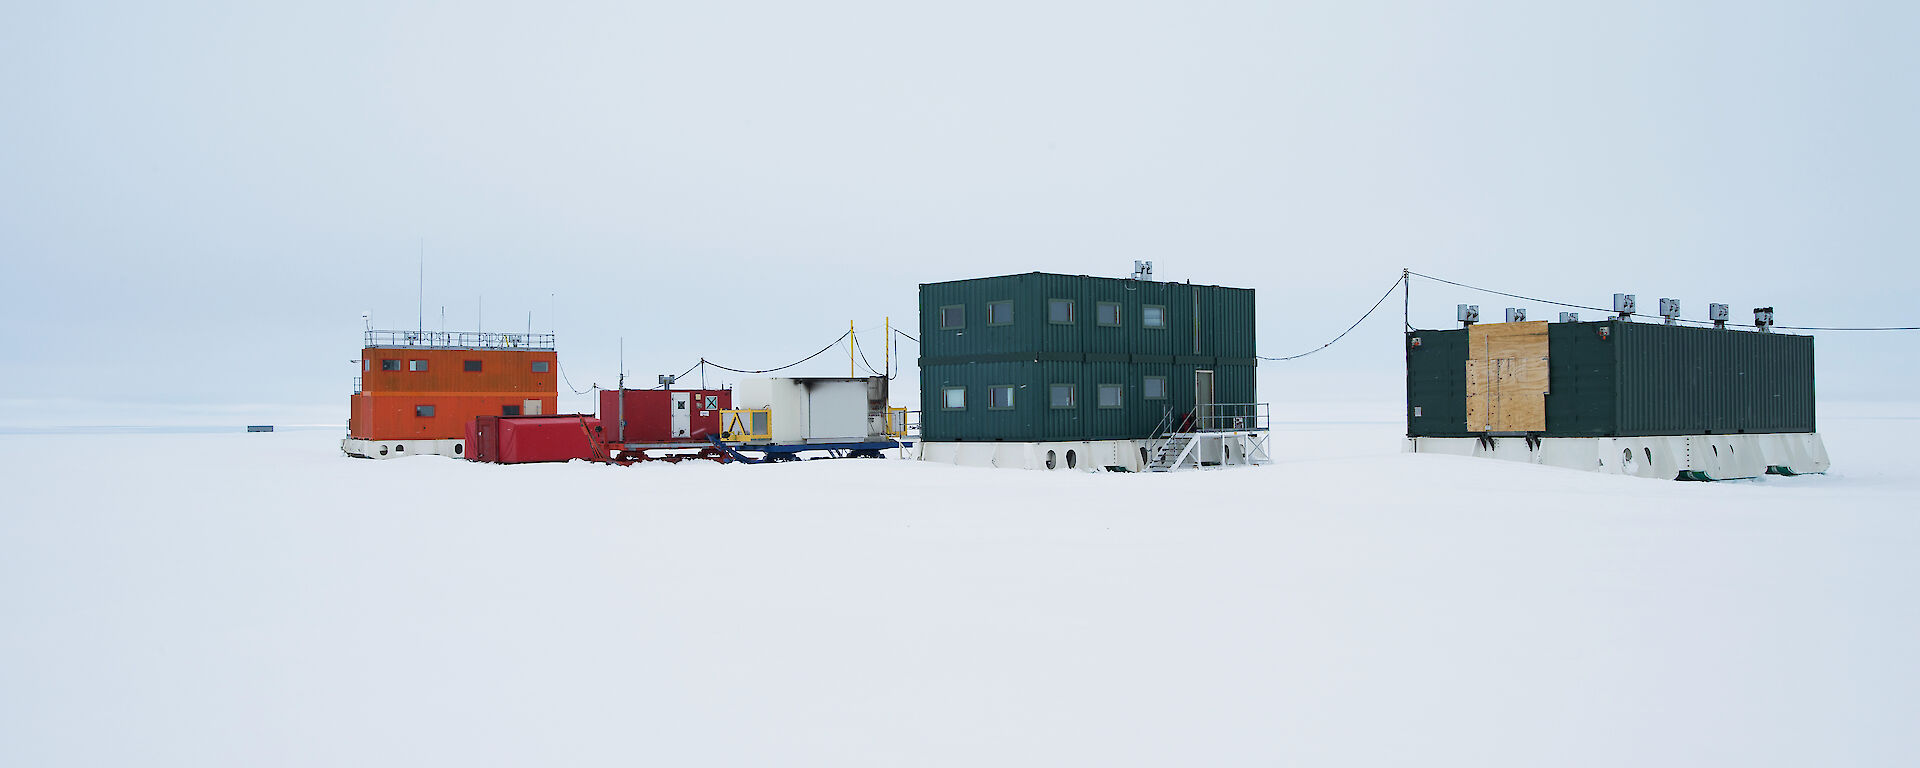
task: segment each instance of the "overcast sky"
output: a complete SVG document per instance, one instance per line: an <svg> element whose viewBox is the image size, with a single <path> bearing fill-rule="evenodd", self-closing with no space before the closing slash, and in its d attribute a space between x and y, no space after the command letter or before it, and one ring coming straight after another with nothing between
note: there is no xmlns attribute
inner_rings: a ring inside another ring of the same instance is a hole
<svg viewBox="0 0 1920 768"><path fill-rule="evenodd" d="M1707 302L1777 306L1780 324L1920 324L1913 256L1920 241L1920 4L1780 2L975 2L932 5L819 1L709 3L8 3L0 13L0 227L3 399L336 406L343 422L365 309L383 329L413 327L423 240L427 326L505 331L555 328L571 383L612 385L621 337L630 373L648 383L703 356L741 368L785 364L856 324L915 327L917 283L1032 270L1124 276L1135 259L1153 259L1160 278L1257 288L1262 354L1297 354L1340 332L1407 268L1529 295L1601 304L1615 291L1680 298L1689 317L1704 317ZM1263 399L1401 396L1398 306L1325 354L1261 367ZM1912 398L1920 334L1820 335L1822 398ZM1476 302L1488 318L1516 302L1421 282L1412 292L1415 325L1450 326L1455 302ZM831 356L801 373L843 376L845 360Z"/></svg>

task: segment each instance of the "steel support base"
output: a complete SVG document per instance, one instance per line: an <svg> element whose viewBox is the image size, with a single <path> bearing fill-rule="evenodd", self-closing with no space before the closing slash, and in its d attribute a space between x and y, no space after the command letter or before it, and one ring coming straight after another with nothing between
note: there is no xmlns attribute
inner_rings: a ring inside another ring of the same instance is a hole
<svg viewBox="0 0 1920 768"><path fill-rule="evenodd" d="M465 439L405 440L369 440L349 437L342 440L340 449L351 457L375 459L388 459L416 455L441 455L464 459Z"/></svg>
<svg viewBox="0 0 1920 768"><path fill-rule="evenodd" d="M1239 466L1256 466L1272 463L1269 445L1270 433L1263 429L1172 433L1148 444L1146 453L1148 471L1161 472Z"/></svg>
<svg viewBox="0 0 1920 768"><path fill-rule="evenodd" d="M1040 442L922 442L917 453L918 460L964 466L1061 471L1098 472L1116 468L1120 471L1137 472L1144 470L1143 441L1129 440L1108 440L1104 441Z"/></svg>
<svg viewBox="0 0 1920 768"><path fill-rule="evenodd" d="M1513 436L1507 437L1459 438L1407 437L1404 452L1483 457L1612 474L1668 480L1722 480L1752 478L1768 474L1793 475L1825 472L1831 465L1819 433L1771 433L1765 434L1567 438Z"/></svg>

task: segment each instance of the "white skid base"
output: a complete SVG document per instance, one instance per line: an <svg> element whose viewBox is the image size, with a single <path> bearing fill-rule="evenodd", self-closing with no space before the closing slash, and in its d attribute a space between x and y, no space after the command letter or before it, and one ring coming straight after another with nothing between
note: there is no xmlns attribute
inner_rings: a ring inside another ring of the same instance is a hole
<svg viewBox="0 0 1920 768"><path fill-rule="evenodd" d="M1771 433L1767 434L1529 439L1521 436L1481 438L1408 437L1404 451L1493 458L1605 473L1660 479L1724 480L1758 477L1767 474L1805 474L1825 472L1831 464L1819 433Z"/></svg>
<svg viewBox="0 0 1920 768"><path fill-rule="evenodd" d="M918 447L916 458L925 461L965 466L1011 468L1038 470L1098 472L1113 466L1131 472L1143 471L1142 442L1133 440L1111 440L1106 441L1052 442L922 442Z"/></svg>
<svg viewBox="0 0 1920 768"><path fill-rule="evenodd" d="M464 439L408 440L368 440L348 437L341 441L341 450L349 456L374 459L387 459L418 455L441 455L464 459Z"/></svg>
<svg viewBox="0 0 1920 768"><path fill-rule="evenodd" d="M1148 471L1161 472L1221 467L1262 465L1272 463L1269 448L1269 433L1264 430L1234 430L1185 433L1173 433L1149 444L1146 453Z"/></svg>

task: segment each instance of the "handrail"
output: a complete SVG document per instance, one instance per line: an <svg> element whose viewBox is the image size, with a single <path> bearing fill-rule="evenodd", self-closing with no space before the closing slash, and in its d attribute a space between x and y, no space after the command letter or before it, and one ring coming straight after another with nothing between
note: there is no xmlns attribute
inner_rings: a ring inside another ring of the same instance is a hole
<svg viewBox="0 0 1920 768"><path fill-rule="evenodd" d="M1175 439L1173 416L1175 411L1170 407L1164 409L1163 416L1148 438L1149 445L1148 464L1157 462Z"/></svg>
<svg viewBox="0 0 1920 768"><path fill-rule="evenodd" d="M549 350L555 349L555 334L381 330L365 330L364 347L460 348Z"/></svg>
<svg viewBox="0 0 1920 768"><path fill-rule="evenodd" d="M1195 410L1194 432L1246 431L1263 431L1270 428L1270 416L1268 403L1211 403L1199 405Z"/></svg>

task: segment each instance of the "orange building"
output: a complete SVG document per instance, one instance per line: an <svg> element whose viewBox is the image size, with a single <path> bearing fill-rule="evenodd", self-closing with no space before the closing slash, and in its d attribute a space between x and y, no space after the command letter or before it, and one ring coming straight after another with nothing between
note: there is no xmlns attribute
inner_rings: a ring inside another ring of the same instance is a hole
<svg viewBox="0 0 1920 768"><path fill-rule="evenodd" d="M360 361L361 373L352 396L347 436L341 449L354 457L385 458L424 453L460 456L463 452L467 424L476 416L552 415L557 407L557 359L551 334L508 334L461 332L368 331Z"/></svg>

